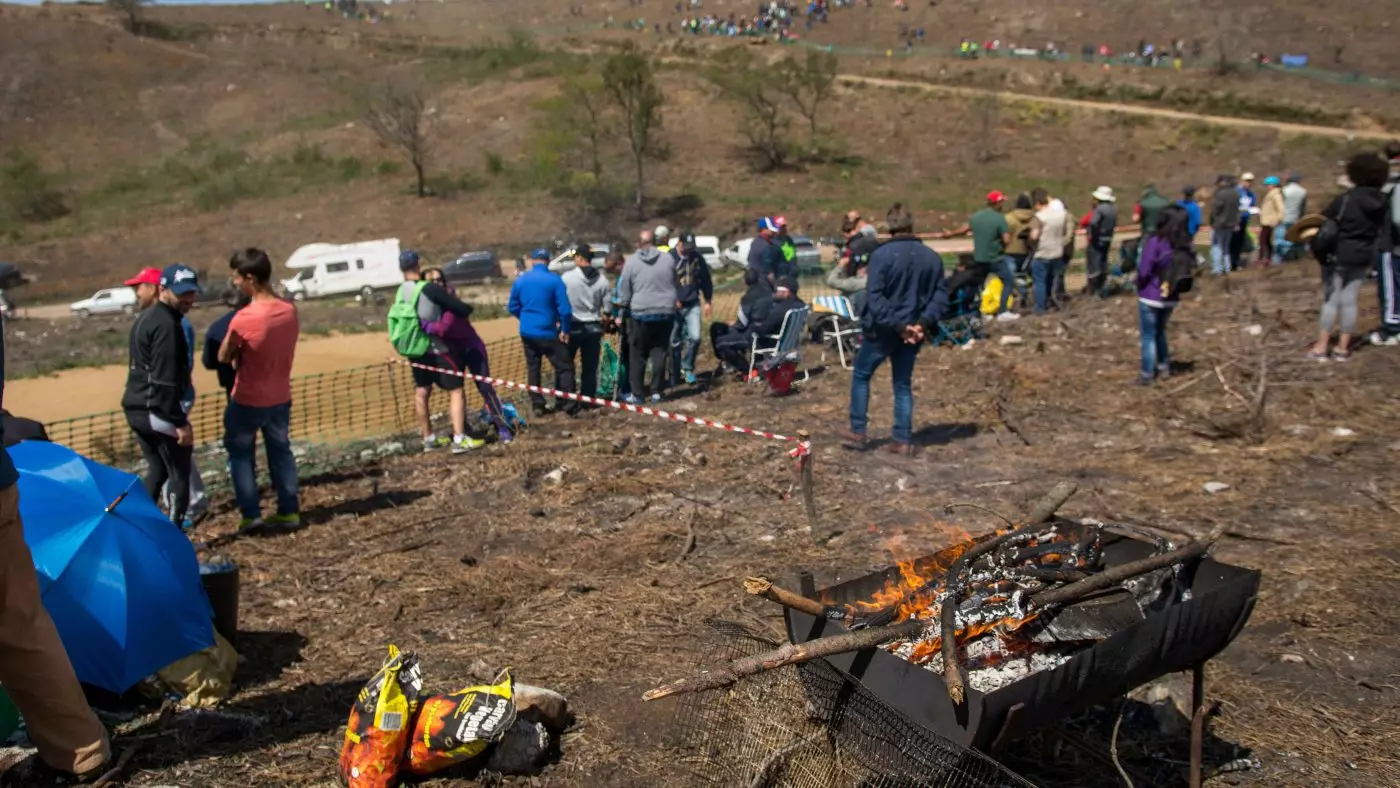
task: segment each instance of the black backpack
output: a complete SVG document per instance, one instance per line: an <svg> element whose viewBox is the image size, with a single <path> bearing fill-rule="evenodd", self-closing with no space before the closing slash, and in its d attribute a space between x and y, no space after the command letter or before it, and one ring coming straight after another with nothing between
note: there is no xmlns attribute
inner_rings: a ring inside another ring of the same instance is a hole
<svg viewBox="0 0 1400 788"><path fill-rule="evenodd" d="M1188 247L1183 249L1173 249L1172 256L1164 277L1164 282L1167 287L1166 294L1172 296L1177 296L1190 292L1193 286L1194 274L1197 260L1194 251Z"/></svg>

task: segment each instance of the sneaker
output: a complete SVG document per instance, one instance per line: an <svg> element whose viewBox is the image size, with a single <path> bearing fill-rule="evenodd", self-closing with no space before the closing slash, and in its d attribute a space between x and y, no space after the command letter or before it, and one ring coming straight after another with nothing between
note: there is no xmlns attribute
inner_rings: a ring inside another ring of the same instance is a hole
<svg viewBox="0 0 1400 788"><path fill-rule="evenodd" d="M240 519L237 525L237 533L249 533L261 529L265 524L261 518L245 518Z"/></svg>
<svg viewBox="0 0 1400 788"><path fill-rule="evenodd" d="M183 532L187 533L193 530L195 526L195 522L192 518L186 517L181 522L179 525Z"/></svg>
<svg viewBox="0 0 1400 788"><path fill-rule="evenodd" d="M422 439L422 447L424 452L428 452L433 451L447 447L450 443L449 439L445 437L440 437L435 435Z"/></svg>
<svg viewBox="0 0 1400 788"><path fill-rule="evenodd" d="M1350 351L1335 350L1332 356L1332 360L1340 363L1349 361L1352 355Z"/></svg>
<svg viewBox="0 0 1400 788"><path fill-rule="evenodd" d="M507 430L500 430L497 435L498 437L498 443L502 445L508 445L512 443L514 438L513 434Z"/></svg>
<svg viewBox="0 0 1400 788"><path fill-rule="evenodd" d="M655 393L650 396L650 403L655 404L661 403L663 399L662 395L658 393Z"/></svg>
<svg viewBox="0 0 1400 788"><path fill-rule="evenodd" d="M1330 355L1327 353L1321 353L1314 351L1309 351L1306 359L1319 362L1326 362L1330 360Z"/></svg>
<svg viewBox="0 0 1400 788"><path fill-rule="evenodd" d="M279 514L266 518L262 523L269 528L291 530L301 527L300 517L298 513L291 513L289 514Z"/></svg>
<svg viewBox="0 0 1400 788"><path fill-rule="evenodd" d="M1012 322L1020 319L1020 315L1014 312L1009 311L998 314L996 317L997 322Z"/></svg>
<svg viewBox="0 0 1400 788"><path fill-rule="evenodd" d="M1378 331L1370 334L1368 338L1370 344L1377 346L1393 347L1400 346L1400 335L1388 335Z"/></svg>
<svg viewBox="0 0 1400 788"><path fill-rule="evenodd" d="M697 382L697 378L693 371L688 370L683 373L683 377L686 384L691 385L695 385Z"/></svg>
<svg viewBox="0 0 1400 788"><path fill-rule="evenodd" d="M629 393L623 397L621 401L625 404L629 405L638 406L642 404L641 400L633 394Z"/></svg>
<svg viewBox="0 0 1400 788"><path fill-rule="evenodd" d="M470 451L484 447L486 441L466 435L459 435L452 440L451 453L455 455L465 454Z"/></svg>
<svg viewBox="0 0 1400 788"><path fill-rule="evenodd" d="M1133 385L1137 387L1152 387L1155 382L1154 378L1140 376Z"/></svg>

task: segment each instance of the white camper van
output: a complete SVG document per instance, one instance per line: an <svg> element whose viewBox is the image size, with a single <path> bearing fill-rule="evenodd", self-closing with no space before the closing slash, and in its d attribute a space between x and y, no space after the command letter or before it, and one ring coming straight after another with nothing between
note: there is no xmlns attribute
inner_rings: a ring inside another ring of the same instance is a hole
<svg viewBox="0 0 1400 788"><path fill-rule="evenodd" d="M365 299L371 298L375 290L396 287L404 281L398 266L400 247L398 239L385 239L343 245L323 243L306 245L296 250L287 261L286 266L294 272L294 276L281 282L282 287L288 296L297 301L337 295L358 294Z"/></svg>

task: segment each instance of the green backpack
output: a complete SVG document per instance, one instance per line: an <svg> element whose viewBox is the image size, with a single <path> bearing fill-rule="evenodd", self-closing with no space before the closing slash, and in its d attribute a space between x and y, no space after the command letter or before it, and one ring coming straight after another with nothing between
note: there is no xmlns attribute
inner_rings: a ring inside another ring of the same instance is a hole
<svg viewBox="0 0 1400 788"><path fill-rule="evenodd" d="M409 358L421 357L430 350L430 338L423 330L417 313L417 303L427 282L419 281L402 285L388 311L387 319L388 333L391 344L400 355Z"/></svg>

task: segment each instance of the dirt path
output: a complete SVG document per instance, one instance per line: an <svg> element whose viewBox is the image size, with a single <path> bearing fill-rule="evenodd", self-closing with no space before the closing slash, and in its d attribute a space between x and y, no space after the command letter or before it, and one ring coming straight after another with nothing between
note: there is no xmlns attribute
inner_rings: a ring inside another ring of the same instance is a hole
<svg viewBox="0 0 1400 788"><path fill-rule="evenodd" d="M49 422L109 411L118 408L127 373L125 365L104 366L67 370L51 376L10 381L5 384L5 406L11 412L44 422ZM298 347L294 369L294 375L306 375L379 363L392 356L393 352L384 334L376 332L303 338ZM484 341L488 343L515 335L518 323L513 317L476 323L476 328ZM217 390L217 381L213 373L200 367L195 371L195 386L198 391Z"/></svg>
<svg viewBox="0 0 1400 788"><path fill-rule="evenodd" d="M920 81L842 74L836 78L845 84L861 84L882 87L912 88L933 92L972 97L992 95L1006 101L1033 102L1086 110L1201 122L1234 127L1270 129L1289 134L1301 134L1334 137L1390 140L1396 133L1388 131L1363 130L1193 113L1131 104L1109 103L973 88L938 85Z"/></svg>

